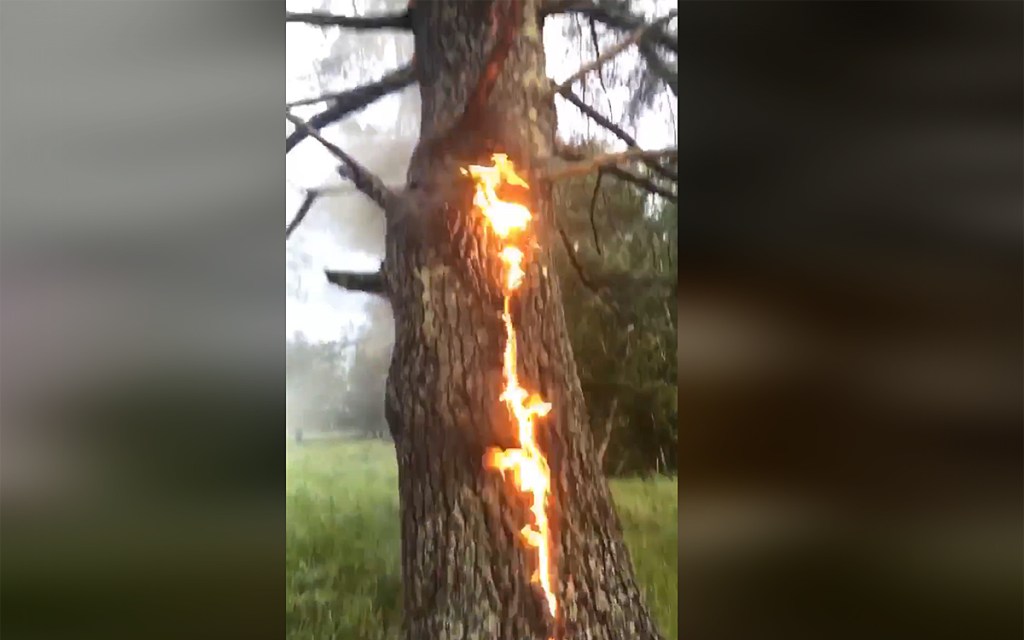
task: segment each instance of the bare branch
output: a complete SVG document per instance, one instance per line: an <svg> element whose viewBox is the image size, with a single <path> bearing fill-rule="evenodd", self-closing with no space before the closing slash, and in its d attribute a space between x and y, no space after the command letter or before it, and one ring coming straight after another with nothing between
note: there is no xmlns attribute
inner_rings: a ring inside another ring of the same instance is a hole
<svg viewBox="0 0 1024 640"><path fill-rule="evenodd" d="M583 169L591 164L584 154L566 147L561 144L557 144L556 149L558 156L573 163L569 166L575 172L570 175L580 175L596 168L622 180L633 184L650 193L656 194L674 203L678 201L677 194L634 172L619 166L611 165L600 166L596 165L585 171ZM618 157L625 154L605 154L591 159ZM565 165L561 167L556 167L553 179L558 179L562 177L560 171ZM632 151L643 153L654 153L637 149ZM675 156L675 150L671 148L670 152Z"/></svg>
<svg viewBox="0 0 1024 640"><path fill-rule="evenodd" d="M596 21L592 18L588 20L590 38L596 55L600 58L601 52L596 26ZM607 87L605 84L603 68L597 70L598 80L603 92L607 95L608 91Z"/></svg>
<svg viewBox="0 0 1024 640"><path fill-rule="evenodd" d="M574 162L552 166L549 170L541 172L542 176L553 181L587 174L598 168L606 168L610 169L623 162L639 159L673 158L677 156L677 148L673 147L665 149L655 150L632 149L616 153L600 154Z"/></svg>
<svg viewBox="0 0 1024 640"><path fill-rule="evenodd" d="M316 188L319 197L342 196L350 196L357 193L361 193L354 185L349 182L342 184L334 184L317 187ZM404 188L405 184L393 184L385 186L391 191L396 192ZM340 177L350 180L347 173L342 171L340 167L338 173Z"/></svg>
<svg viewBox="0 0 1024 640"><path fill-rule="evenodd" d="M336 101L340 98L342 98L349 92L333 92L310 98L301 99L286 103L286 108L290 110L295 107L302 106L306 106L316 104L323 102Z"/></svg>
<svg viewBox="0 0 1024 640"><path fill-rule="evenodd" d="M635 30L629 37L603 53L594 60L579 69L556 87L554 91L560 93L563 89L567 88L591 71L597 69L632 45L638 42L648 31L665 23L676 16L677 10L672 10L665 16L649 24L644 24Z"/></svg>
<svg viewBox="0 0 1024 640"><path fill-rule="evenodd" d="M351 291L355 291L378 295L386 295L385 286L385 280L382 271L372 272L356 272L325 270L325 274L328 282Z"/></svg>
<svg viewBox="0 0 1024 640"><path fill-rule="evenodd" d="M563 97L600 125L610 131L631 148L639 148L637 141L623 129L588 105L568 88L556 92ZM644 159L644 164L667 180L677 181L677 174L654 160Z"/></svg>
<svg viewBox="0 0 1024 640"><path fill-rule="evenodd" d="M651 272L605 269L592 263L585 267L578 251L574 247L563 227L556 222L555 225L570 263L582 284L613 310L628 313L628 309L606 296L606 292L625 291L635 291L642 288L667 289L674 291L677 286L677 279L674 274L668 274L660 272Z"/></svg>
<svg viewBox="0 0 1024 640"><path fill-rule="evenodd" d="M297 213L291 222L286 226L286 241L293 232L302 221L309 211L313 203L320 194L319 190L311 189L306 192L305 198Z"/></svg>
<svg viewBox="0 0 1024 640"><path fill-rule="evenodd" d="M293 219L286 227L286 239L288 239L310 210L316 199L323 197L336 196L345 196L357 193L362 193L352 183L346 184L321 186L314 189L305 189L305 197L301 206ZM393 192L401 189L403 185L394 185L387 187ZM343 173L339 167L339 173L348 178L347 173Z"/></svg>
<svg viewBox="0 0 1024 640"><path fill-rule="evenodd" d="M605 173L603 169L599 169L591 199L590 210L590 221L592 229L595 247L598 255L602 255L602 253L595 222L595 211L597 198L603 177Z"/></svg>
<svg viewBox="0 0 1024 640"><path fill-rule="evenodd" d="M592 17L588 20L591 38L594 49L595 55L600 56L601 52L596 27L596 22ZM598 69L598 80L608 105L609 111L613 110L611 97L605 82L604 69Z"/></svg>
<svg viewBox="0 0 1024 640"><path fill-rule="evenodd" d="M673 203L677 203L678 199L677 194L668 189L659 186L652 181L629 170L619 167L610 167L605 170L610 174L626 182L628 182L646 191L660 196Z"/></svg>
<svg viewBox="0 0 1024 640"><path fill-rule="evenodd" d="M604 116L594 108L587 104L569 88L559 88L556 84L555 92L563 97L579 109L586 115L602 126L610 131L632 148L635 148L639 146L634 138L626 131Z"/></svg>
<svg viewBox="0 0 1024 640"><path fill-rule="evenodd" d="M604 24L609 27L622 31L629 31L638 29L646 24L644 18L633 14L624 8L608 6L604 2L600 6L591 0L547 0L542 6L542 17L565 13L572 13L587 16ZM662 26L650 29L649 39L658 45L674 53L678 54L678 39L677 34L670 33Z"/></svg>
<svg viewBox="0 0 1024 640"><path fill-rule="evenodd" d="M285 116L296 126L297 130L301 129L320 143L339 160L343 163L344 167L339 167L339 172L342 176L351 180L357 189L376 203L383 209L387 210L395 195L380 179L357 161L332 143L323 138L320 133L305 122L289 113Z"/></svg>
<svg viewBox="0 0 1024 640"><path fill-rule="evenodd" d="M321 129L338 121L349 114L360 110L384 96L404 88L415 81L415 73L411 62L383 76L378 81L336 94L330 94L311 100L303 100L290 104L289 107L332 100L334 103L310 119L308 124L315 129ZM287 137L286 152L291 150L309 134L300 128Z"/></svg>
<svg viewBox="0 0 1024 640"><path fill-rule="evenodd" d="M399 14L387 14L375 16L342 16L320 11L304 13L286 12L286 23L301 23L323 27L342 27L356 30L389 29L412 30L411 15L408 10Z"/></svg>
<svg viewBox="0 0 1024 640"><path fill-rule="evenodd" d="M561 225L556 223L557 230L561 239L568 258L572 266L576 272L582 284L596 295L601 296L599 288L587 277L581 264L579 261L577 253L571 241Z"/></svg>

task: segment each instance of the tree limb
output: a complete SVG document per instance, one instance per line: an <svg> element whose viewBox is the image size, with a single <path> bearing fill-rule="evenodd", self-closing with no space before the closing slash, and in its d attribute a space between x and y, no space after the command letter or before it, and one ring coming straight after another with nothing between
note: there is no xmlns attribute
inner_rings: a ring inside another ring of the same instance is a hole
<svg viewBox="0 0 1024 640"><path fill-rule="evenodd" d="M589 32L594 49L595 55L599 57L601 53L599 40L596 27L596 21L592 18L588 19ZM608 91L607 87L605 84L603 68L598 70L598 79L603 92L604 92L607 97Z"/></svg>
<svg viewBox="0 0 1024 640"><path fill-rule="evenodd" d="M636 141L631 135L595 109L587 104L569 88L560 88L555 84L555 92L563 97L579 109L583 113L627 143L631 148L635 148L639 146Z"/></svg>
<svg viewBox="0 0 1024 640"><path fill-rule="evenodd" d="M588 278L578 258L577 252L562 226L556 223L557 230L561 239L568 258L582 284L596 295L601 296L600 289Z"/></svg>
<svg viewBox="0 0 1024 640"><path fill-rule="evenodd" d="M296 126L297 130L305 130L307 134L319 142L339 160L343 163L344 167L339 167L339 172L342 176L351 180L357 189L376 203L383 209L387 210L395 195L380 179L357 161L332 143L323 138L319 132L301 119L289 113L285 116Z"/></svg>
<svg viewBox="0 0 1024 640"><path fill-rule="evenodd" d="M361 193L354 185L349 182L347 183L326 185L314 188L319 197L340 196L350 196L356 193ZM386 185L389 190L396 193L404 188L405 184L393 184ZM345 178L346 180L350 180L347 173L342 171L340 166L338 170L339 177ZM305 189L299 188L299 190L308 191Z"/></svg>
<svg viewBox="0 0 1024 640"><path fill-rule="evenodd" d="M412 30L411 14L408 10L399 14L387 14L375 16L341 16L319 11L304 13L286 12L286 23L302 23L322 27L328 27L337 26L356 30L389 29Z"/></svg>
<svg viewBox="0 0 1024 640"><path fill-rule="evenodd" d="M596 227L595 218L595 211L597 198L605 171L603 169L599 169L591 199L590 210L590 221L596 250L599 255L603 254L601 248Z"/></svg>
<svg viewBox="0 0 1024 640"><path fill-rule="evenodd" d="M612 169L620 163L632 160L642 159L672 158L677 156L677 147L656 150L630 149L623 152L600 154L586 158L579 153L580 161L565 163L558 163L547 170L540 172L541 176L553 181L587 174L598 168L606 168L613 173ZM574 159L572 154L567 157Z"/></svg>
<svg viewBox="0 0 1024 640"><path fill-rule="evenodd" d="M672 10L667 14L651 23L645 23L635 30L624 40L607 50L592 61L583 66L561 83L556 86L555 91L559 93L593 70L597 69L632 45L638 42L648 31L665 23L676 16L677 10Z"/></svg>
<svg viewBox="0 0 1024 640"><path fill-rule="evenodd" d="M586 103L568 88L556 92L600 125L610 131L631 148L639 148L637 141L623 129L597 111ZM668 180L677 181L677 174L660 163L650 159L644 159L643 163L652 170Z"/></svg>
<svg viewBox="0 0 1024 640"><path fill-rule="evenodd" d="M315 200L320 197L340 195L351 195L354 193L360 193L359 189L352 184L343 184L339 185L331 185L321 186L314 189L305 189L305 198L294 218L286 227L286 240L293 232L306 216ZM387 188L393 192L400 190L403 185L392 185ZM348 174L342 171L339 166L339 175L348 179Z"/></svg>
<svg viewBox="0 0 1024 640"><path fill-rule="evenodd" d="M619 166L600 166L598 171L602 171L623 181L628 182L650 193L656 194L674 203L678 201L677 194L670 190L660 186L651 180L632 171ZM585 164L586 156L582 153L556 143L556 153L560 157L575 164L569 166L576 166ZM604 157L614 156L619 154L608 154ZM560 175L556 174L554 179L559 179Z"/></svg>
<svg viewBox="0 0 1024 640"><path fill-rule="evenodd" d="M640 288L662 288L674 291L677 287L677 279L674 274L668 274L661 272L639 272L627 270L615 270L603 269L592 264L585 267L578 252L562 226L556 222L556 228L568 258L581 283L607 305L614 310L621 312L626 310L618 303L606 297L605 291L634 291Z"/></svg>
<svg viewBox="0 0 1024 640"><path fill-rule="evenodd" d="M385 280L383 274L380 270L373 272L357 272L325 270L325 276L330 283L348 290L378 295L385 295Z"/></svg>
<svg viewBox="0 0 1024 640"><path fill-rule="evenodd" d="M319 190L311 189L306 192L305 198L297 213L291 222L286 226L286 241L293 232L302 221L309 211L313 203L320 194Z"/></svg>
<svg viewBox="0 0 1024 640"><path fill-rule="evenodd" d="M607 2L599 5L591 0L548 0L542 5L541 18L564 13L574 13L589 17L617 30L628 31L638 29L646 24L644 18L633 14L624 8L609 6ZM652 42L678 55L678 36L669 32L662 25L652 29L649 37Z"/></svg>
<svg viewBox="0 0 1024 640"><path fill-rule="evenodd" d="M678 199L677 194L670 190L660 186L652 181L629 170L621 167L614 166L603 169L608 173L623 181L628 182L650 193L658 195L673 203L677 203Z"/></svg>
<svg viewBox="0 0 1024 640"><path fill-rule="evenodd" d="M301 100L287 106L297 106L301 104L310 104L330 100L335 102L321 112L310 118L309 125L315 129L321 129L340 120L347 115L360 110L384 96L404 88L415 81L415 73L411 62L388 73L375 82L360 86L350 90L334 94L330 94L311 100ZM300 128L287 137L286 152L290 151L300 142L308 137L308 133Z"/></svg>
<svg viewBox="0 0 1024 640"><path fill-rule="evenodd" d="M668 33L660 23L648 24L643 18L631 14L623 2L616 3L605 0L597 3L587 0L548 0L544 10L546 16L556 13L569 13L587 16L591 22L598 21L610 27L621 31L647 29L637 42L639 52L651 73L668 87L674 95L678 95L678 75L662 58L657 48L660 47L678 55L677 34ZM592 28L591 38L596 39Z"/></svg>

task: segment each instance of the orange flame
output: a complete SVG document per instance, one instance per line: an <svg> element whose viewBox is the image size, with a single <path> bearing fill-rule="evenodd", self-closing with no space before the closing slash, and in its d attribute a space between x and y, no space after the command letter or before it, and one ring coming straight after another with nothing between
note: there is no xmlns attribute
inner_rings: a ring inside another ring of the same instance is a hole
<svg viewBox="0 0 1024 640"><path fill-rule="evenodd" d="M553 407L535 394L530 394L519 384L517 372L517 344L515 327L510 312L510 297L521 285L525 276L523 266L524 252L509 240L513 232L525 230L532 217L530 210L521 204L500 200L496 190L502 183L529 188L525 180L516 174L512 163L505 154L494 154L492 167L472 165L461 171L476 181L474 204L482 213L495 233L506 242L499 255L505 266L503 319L507 337L503 359L503 374L505 385L499 399L506 404L517 423L519 447L505 450L491 448L484 456L484 466L502 472L512 471L513 482L520 491L530 495L533 521L522 528L521 535L525 544L537 551L537 566L530 580L542 587L551 617L556 617L557 601L552 588L551 543L548 519L545 504L550 492L550 471L545 457L535 442L534 419L546 416Z"/></svg>

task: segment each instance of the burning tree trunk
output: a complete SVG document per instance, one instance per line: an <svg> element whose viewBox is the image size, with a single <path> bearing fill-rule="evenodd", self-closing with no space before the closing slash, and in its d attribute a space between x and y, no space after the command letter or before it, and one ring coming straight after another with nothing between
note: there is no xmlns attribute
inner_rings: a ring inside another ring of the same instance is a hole
<svg viewBox="0 0 1024 640"><path fill-rule="evenodd" d="M327 274L333 283L388 296L395 319L395 343L386 392L386 417L395 443L399 467L406 640L521 640L570 639L615 640L660 638L639 590L591 433L564 319L558 281L548 253L558 245L550 184L555 126L552 82L546 78L540 7L535 0L419 1L404 22L415 33L415 72L422 98L421 140L411 162L406 191L393 194L361 166L296 118L293 122L333 151L343 164L341 172L386 210L386 256L378 274ZM494 154L506 154L522 181L503 179L492 197L526 206L532 216L526 231L514 234L515 248L523 251L521 283L509 287L510 265L502 262L503 237L485 217L469 166L496 164ZM551 489L540 494L541 518L530 511L532 496L522 491L524 480L489 469L502 463L500 450L527 449L523 434L534 434L542 456L534 470ZM501 397L509 389L508 334L515 333L512 380L550 405L550 411L525 430Z"/></svg>

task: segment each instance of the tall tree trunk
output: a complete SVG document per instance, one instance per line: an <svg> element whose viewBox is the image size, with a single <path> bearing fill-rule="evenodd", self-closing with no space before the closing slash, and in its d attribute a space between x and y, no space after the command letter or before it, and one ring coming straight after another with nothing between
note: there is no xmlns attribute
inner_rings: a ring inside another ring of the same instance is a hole
<svg viewBox="0 0 1024 640"><path fill-rule="evenodd" d="M534 0L527 1L511 49L475 129L446 136L476 85L499 32L491 1L418 1L414 14L415 60L422 99L421 143L408 170L410 186L458 181L460 167L472 162L488 165L490 152L507 152L531 185L528 196L539 242L529 257L526 280L514 297L512 311L519 338L519 367L521 384L553 404L553 411L538 422L538 442L549 460L552 482L551 513L555 564L554 589L560 609L553 625L540 590L530 582L537 558L522 545L519 531L527 521L527 503L499 473L483 467L487 448L516 446L515 428L500 400L502 356L505 341L497 244L471 206L472 185L468 180L441 204L389 213L383 270L394 314L396 339L386 392L386 418L395 441L399 467L406 640L543 640L547 639L640 640L660 638L640 592L595 449L563 315L559 283L549 257L552 206L549 188L530 169L551 156L556 119L546 77L542 33Z"/></svg>

